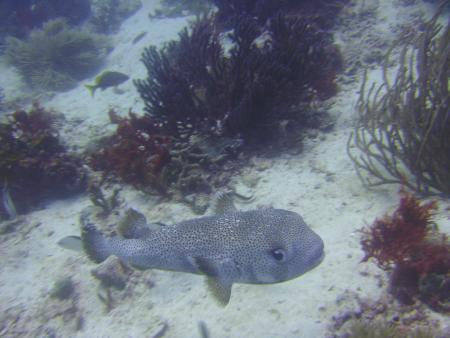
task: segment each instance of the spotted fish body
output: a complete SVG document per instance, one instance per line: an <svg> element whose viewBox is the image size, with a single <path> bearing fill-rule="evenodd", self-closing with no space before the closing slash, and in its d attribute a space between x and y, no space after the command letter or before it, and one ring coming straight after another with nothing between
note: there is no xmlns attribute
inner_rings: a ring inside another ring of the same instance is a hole
<svg viewBox="0 0 450 338"><path fill-rule="evenodd" d="M141 268L152 268L202 274L208 276L208 284L216 297L223 305L228 303L233 283L263 284L280 282L295 278L319 264L323 257L323 240L307 226L300 215L290 211L278 209L264 209L247 211L229 211L220 215L208 216L185 221L172 225L160 227L151 231L143 231L142 222L133 225L126 238L120 237L106 237L97 230L94 225L87 223L83 225L82 238L85 250L94 261L101 262L111 255L115 255L126 263Z"/></svg>

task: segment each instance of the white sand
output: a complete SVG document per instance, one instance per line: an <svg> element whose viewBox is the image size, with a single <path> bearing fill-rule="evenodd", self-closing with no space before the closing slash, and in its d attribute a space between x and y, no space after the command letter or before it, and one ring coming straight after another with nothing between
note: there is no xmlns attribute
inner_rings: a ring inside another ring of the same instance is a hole
<svg viewBox="0 0 450 338"><path fill-rule="evenodd" d="M360 263L362 256L359 229L385 213L393 211L398 202L398 185L369 191L361 184L346 153L346 141L352 129L351 122L359 87L359 83L342 84L340 93L331 100L331 112L337 119L336 130L306 140L303 152L296 156L282 155L272 160L255 159L256 164L267 160L271 167L260 172L251 166L247 172L260 177L254 202L239 207L248 209L263 205L293 210L301 214L307 223L323 238L326 248L326 258L319 267L296 279L276 285L234 285L230 304L224 309L217 306L205 288L202 276L160 271L147 271L141 274L155 285L151 288L140 281L127 298L121 299L109 313L105 313L103 305L97 297L98 281L89 273L96 265L83 256L61 248L55 243L62 237L79 233L78 215L81 210L90 204L87 196L53 203L45 209L26 215L26 221L32 228L25 236L9 236L0 246L0 312L9 311L12 318L0 322L29 331L24 336L35 337L39 327L46 322L48 293L56 279L62 276L71 276L76 284L78 313L85 319L82 331L74 332L71 320L53 319L46 325L56 328L56 337L153 337L167 323L168 329L163 337L200 337L197 327L198 320L204 321L213 337L324 337L332 316L354 303L340 300L343 294L354 292L364 298L377 298L383 290L377 284L387 278L373 263ZM80 146L111 130L106 113L111 106L124 114L130 108L141 113L143 105L131 80L120 86L124 93L119 95L108 89L91 97L83 85L92 79L71 91L57 95L44 105L64 113L68 122L63 134L69 145ZM176 36L187 19L148 20L147 13L154 8L155 1L148 0L140 11L126 21L114 39L116 45L104 68L128 73L132 78L145 78L145 69L139 59L144 47L150 44L158 45ZM399 1L373 1L377 20L357 25L358 17L349 13L362 11L358 6L341 15L347 17L347 29L337 27L336 38L349 53L356 48L380 45L391 40L399 25L425 13L429 14L429 7L419 1L413 6L399 7ZM126 187L121 195L127 205L144 212L149 219L169 223L195 216L186 206L173 203L156 204L154 199ZM449 201L442 201L437 219L442 231L450 233L450 222L443 209L449 206ZM130 41L143 30L147 35L134 46ZM369 73L372 80L380 79L379 69ZM347 44L349 31L355 33L352 46ZM8 330L0 325L0 335Z"/></svg>

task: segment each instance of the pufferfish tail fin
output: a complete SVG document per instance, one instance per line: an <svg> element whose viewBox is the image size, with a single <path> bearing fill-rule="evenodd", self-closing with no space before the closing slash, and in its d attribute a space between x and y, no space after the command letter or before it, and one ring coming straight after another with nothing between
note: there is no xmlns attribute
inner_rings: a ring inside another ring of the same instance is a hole
<svg viewBox="0 0 450 338"><path fill-rule="evenodd" d="M85 252L91 260L97 263L100 263L107 259L112 253L111 250L111 246L108 238L103 235L93 224L89 223L85 223L82 227L81 238L82 245Z"/></svg>

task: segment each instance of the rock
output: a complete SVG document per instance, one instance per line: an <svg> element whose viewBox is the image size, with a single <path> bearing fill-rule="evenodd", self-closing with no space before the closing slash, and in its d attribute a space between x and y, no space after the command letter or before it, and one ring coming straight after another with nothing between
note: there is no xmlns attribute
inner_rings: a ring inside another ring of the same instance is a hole
<svg viewBox="0 0 450 338"><path fill-rule="evenodd" d="M70 298L73 295L75 288L74 284L69 276L68 278L63 278L56 281L51 291L50 292L50 296L57 299L61 300L65 300Z"/></svg>
<svg viewBox="0 0 450 338"><path fill-rule="evenodd" d="M120 290L124 289L129 278L132 272L132 270L122 263L118 257L114 256L111 256L103 262L94 269L91 272L94 277L101 281L102 285L106 287L114 287Z"/></svg>

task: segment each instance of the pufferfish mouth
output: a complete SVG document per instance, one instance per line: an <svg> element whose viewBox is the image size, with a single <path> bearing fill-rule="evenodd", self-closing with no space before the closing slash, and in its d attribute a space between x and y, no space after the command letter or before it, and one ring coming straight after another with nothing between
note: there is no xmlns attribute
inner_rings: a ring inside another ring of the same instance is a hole
<svg viewBox="0 0 450 338"><path fill-rule="evenodd" d="M324 245L322 241L320 246L319 244L312 253L308 261L310 265L309 270L317 266L322 262L325 257L324 246Z"/></svg>

